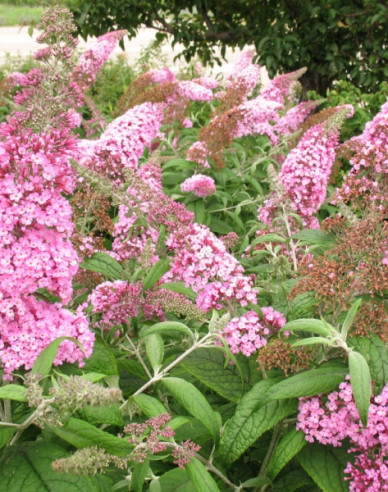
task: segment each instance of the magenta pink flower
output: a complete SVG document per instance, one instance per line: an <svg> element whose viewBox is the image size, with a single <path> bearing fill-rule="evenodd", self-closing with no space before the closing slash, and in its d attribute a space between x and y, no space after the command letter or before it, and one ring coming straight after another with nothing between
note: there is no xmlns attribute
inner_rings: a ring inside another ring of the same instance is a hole
<svg viewBox="0 0 388 492"><path fill-rule="evenodd" d="M272 307L262 308L263 318L262 320L255 311L249 311L239 317L234 318L228 323L223 332L223 335L233 354L241 353L248 357L267 344L267 338L274 330L278 331L286 322L284 316L280 313L276 311Z"/></svg>
<svg viewBox="0 0 388 492"><path fill-rule="evenodd" d="M201 197L206 197L212 194L216 191L214 179L204 175L200 174L196 174L182 182L181 187L182 192L193 192L196 196Z"/></svg>

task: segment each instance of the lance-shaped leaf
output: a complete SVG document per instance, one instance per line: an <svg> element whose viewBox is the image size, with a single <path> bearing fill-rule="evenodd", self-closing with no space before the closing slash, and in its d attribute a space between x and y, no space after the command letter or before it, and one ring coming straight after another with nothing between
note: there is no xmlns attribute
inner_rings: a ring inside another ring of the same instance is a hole
<svg viewBox="0 0 388 492"><path fill-rule="evenodd" d="M80 419L70 418L66 425L62 427L49 426L52 431L62 439L79 449L96 445L104 449L109 453L119 456L123 456L128 454L133 450L133 446L126 439L122 439L116 436L102 430Z"/></svg>
<svg viewBox="0 0 388 492"><path fill-rule="evenodd" d="M80 264L80 267L88 270L100 273L107 278L115 280L121 279L123 274L123 269L120 263L107 253L101 252L97 252Z"/></svg>
<svg viewBox="0 0 388 492"><path fill-rule="evenodd" d="M326 393L332 391L337 388L339 384L343 381L348 373L347 368L339 366L323 365L321 367L296 374L278 383L272 387L267 396L269 400L292 398L296 398L304 396L313 396L322 393Z"/></svg>
<svg viewBox="0 0 388 492"><path fill-rule="evenodd" d="M8 384L8 385L1 387L0 388L0 399L7 399L11 400L24 402L27 401L26 396L25 396L27 388L26 387L13 384Z"/></svg>
<svg viewBox="0 0 388 492"><path fill-rule="evenodd" d="M159 334L155 333L145 337L145 342L146 352L149 360L154 371L162 365L164 354L164 344L162 336Z"/></svg>
<svg viewBox="0 0 388 492"><path fill-rule="evenodd" d="M149 418L157 416L163 414L168 413L166 407L158 399L148 395L143 394L139 394L130 398L132 400L138 405L143 413Z"/></svg>
<svg viewBox="0 0 388 492"><path fill-rule="evenodd" d="M216 442L218 442L220 430L220 425L215 413L203 394L192 384L183 379L170 377L168 378L163 378L161 381L171 394L190 414L201 422L208 430Z"/></svg>
<svg viewBox="0 0 388 492"><path fill-rule="evenodd" d="M186 470L179 468L173 468L167 472L162 475L159 480L162 490L162 492L169 492L173 491L178 492L197 492Z"/></svg>
<svg viewBox="0 0 388 492"><path fill-rule="evenodd" d="M280 331L303 332L308 332L325 337L328 337L332 335L335 330L331 331L323 321L311 318L313 319L304 319L294 320L287 323L282 327Z"/></svg>
<svg viewBox="0 0 388 492"><path fill-rule="evenodd" d="M302 451L298 454L298 460L304 469L310 476L323 492L345 492L349 490L348 484L344 480L344 470L349 459L349 456L345 449L337 448L333 448L328 446L324 446L316 444L310 445L304 447Z"/></svg>
<svg viewBox="0 0 388 492"><path fill-rule="evenodd" d="M166 335L174 338L184 335L194 339L193 332L184 324L180 322L170 321L163 322L157 323L152 326L142 328L140 332L140 337L143 338L149 335L154 334Z"/></svg>
<svg viewBox="0 0 388 492"><path fill-rule="evenodd" d="M342 326L341 331L341 336L342 336L344 340L346 340L349 329L357 313L359 308L362 301L362 299L358 299L351 307L347 314L346 318Z"/></svg>
<svg viewBox="0 0 388 492"><path fill-rule="evenodd" d="M369 366L371 374L371 377L374 383L373 388L375 395L379 394L386 383L388 383L388 353L384 343L375 333L370 333L368 338L359 336L349 338L348 344L355 348L360 353L364 356Z"/></svg>
<svg viewBox="0 0 388 492"><path fill-rule="evenodd" d="M298 341L292 344L292 347L306 346L319 344L328 345L330 344L330 340L328 338L318 337L310 337Z"/></svg>
<svg viewBox="0 0 388 492"><path fill-rule="evenodd" d="M298 431L293 427L279 442L269 463L267 475L273 480L289 461L296 456L306 443L305 436L302 431Z"/></svg>
<svg viewBox="0 0 388 492"><path fill-rule="evenodd" d="M210 474L206 469L204 465L196 458L192 458L190 462L186 467L187 472L197 492L220 492L218 487L216 483Z"/></svg>
<svg viewBox="0 0 388 492"><path fill-rule="evenodd" d="M170 268L170 259L166 258L162 258L153 265L149 271L144 281L143 288L144 292L145 291L152 288L160 279Z"/></svg>
<svg viewBox="0 0 388 492"><path fill-rule="evenodd" d="M288 414L296 409L297 401L268 401L267 396L271 388L277 381L266 379L258 383L247 393L246 393L237 407L234 416L226 423L224 431L221 438L217 455L224 463L231 463L240 457L242 453L264 433L275 425Z"/></svg>
<svg viewBox="0 0 388 492"><path fill-rule="evenodd" d="M225 368L225 357L223 351L212 348L203 348L197 350L188 356L182 361L181 366L187 371L194 376L201 382L225 398L231 401L237 402L241 395L243 388L243 382L238 372L238 368L234 365L227 364Z"/></svg>
<svg viewBox="0 0 388 492"><path fill-rule="evenodd" d="M363 356L359 353L352 350L349 354L349 366L350 378L354 399L362 422L365 427L367 425L369 408L371 396L371 378L368 364Z"/></svg>
<svg viewBox="0 0 388 492"><path fill-rule="evenodd" d="M50 372L60 344L65 340L69 340L78 346L82 352L86 355L82 344L75 338L66 336L63 336L56 339L49 344L40 354L36 360L33 366L32 370L32 374L40 374L46 377Z"/></svg>

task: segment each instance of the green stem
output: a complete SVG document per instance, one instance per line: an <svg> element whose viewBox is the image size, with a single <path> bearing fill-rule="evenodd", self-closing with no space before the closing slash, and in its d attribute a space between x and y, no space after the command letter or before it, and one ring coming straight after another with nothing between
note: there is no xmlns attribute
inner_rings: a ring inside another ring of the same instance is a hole
<svg viewBox="0 0 388 492"><path fill-rule="evenodd" d="M199 341L195 343L187 350L171 363L164 369L159 373L156 372L147 383L146 383L131 396L136 396L142 393L156 382L159 381L166 376L169 372L174 367L178 364L186 357L192 352L198 348L205 347L207 344L208 340L214 336L212 333L209 333ZM120 409L123 410L127 404L128 400L121 405Z"/></svg>
<svg viewBox="0 0 388 492"><path fill-rule="evenodd" d="M279 422L275 427L273 432L271 441L269 446L265 457L262 463L258 476L261 477L265 477L267 473L269 464L272 457L277 446L283 427L283 422ZM255 492L262 492L266 489L268 485L260 486L255 488Z"/></svg>

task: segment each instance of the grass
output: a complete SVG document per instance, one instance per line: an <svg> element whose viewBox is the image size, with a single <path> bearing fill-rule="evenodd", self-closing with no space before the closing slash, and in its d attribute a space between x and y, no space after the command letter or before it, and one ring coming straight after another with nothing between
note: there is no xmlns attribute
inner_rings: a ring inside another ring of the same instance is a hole
<svg viewBox="0 0 388 492"><path fill-rule="evenodd" d="M22 6L18 6L7 4L0 3L0 26L11 26L28 25L32 24L33 25L38 23L44 8L40 7Z"/></svg>

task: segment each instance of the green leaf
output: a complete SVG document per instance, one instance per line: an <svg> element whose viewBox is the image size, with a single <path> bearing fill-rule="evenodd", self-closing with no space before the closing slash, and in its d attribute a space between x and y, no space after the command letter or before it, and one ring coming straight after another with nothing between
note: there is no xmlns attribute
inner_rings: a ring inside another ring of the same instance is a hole
<svg viewBox="0 0 388 492"><path fill-rule="evenodd" d="M298 320L290 321L283 326L280 331L282 332L286 331L297 332L308 332L323 336L324 337L328 337L332 335L332 333L321 320L313 319L300 319Z"/></svg>
<svg viewBox="0 0 388 492"><path fill-rule="evenodd" d="M263 476L259 476L261 477L256 477L248 480L242 483L241 486L244 490L246 488L251 488L262 487L266 485L270 485L272 483L270 478Z"/></svg>
<svg viewBox="0 0 388 492"><path fill-rule="evenodd" d="M349 486L344 480L344 470L349 460L349 456L345 449L339 448L333 448L328 446L324 446L316 444L312 445L310 444L302 449L298 456L298 460L304 469L311 477L323 492L345 492L349 490Z"/></svg>
<svg viewBox="0 0 388 492"><path fill-rule="evenodd" d="M84 365L83 371L88 372L92 372L103 373L108 376L118 375L118 369L116 359L111 349L104 344L100 341L96 341L93 348L93 352L90 358L86 360L85 367Z"/></svg>
<svg viewBox="0 0 388 492"><path fill-rule="evenodd" d="M137 463L134 467L134 469L132 473L131 484L131 490L134 492L142 492L144 483L149 470L149 460L147 460L142 463Z"/></svg>
<svg viewBox="0 0 388 492"><path fill-rule="evenodd" d="M271 388L277 381L267 379L258 383L247 393L244 396L236 409L235 415L226 423L224 431L221 438L217 455L224 463L231 463L238 459L245 450L249 448L262 434L274 426L287 415L296 410L297 405L296 401L268 401L267 396Z"/></svg>
<svg viewBox="0 0 388 492"><path fill-rule="evenodd" d="M104 425L123 426L122 412L120 411L119 404L111 404L113 405L99 406L93 407L89 406L83 409L81 413L84 420L88 422L93 425Z"/></svg>
<svg viewBox="0 0 388 492"><path fill-rule="evenodd" d="M206 469L204 465L196 458L192 458L190 462L186 467L187 472L197 492L220 492L218 487L216 483L210 474Z"/></svg>
<svg viewBox="0 0 388 492"><path fill-rule="evenodd" d="M36 360L33 366L31 373L34 374L40 374L43 376L47 376L50 372L60 344L65 340L69 340L78 346L85 355L85 351L81 343L76 339L72 337L63 336L56 339L49 344L40 354Z"/></svg>
<svg viewBox="0 0 388 492"><path fill-rule="evenodd" d="M186 470L178 468L173 468L175 469L170 470L162 475L159 480L162 490L162 492L197 492Z"/></svg>
<svg viewBox="0 0 388 492"><path fill-rule="evenodd" d="M143 338L155 333L163 335L167 335L171 337L182 334L188 336L192 339L194 339L193 332L184 324L180 322L170 321L163 322L157 323L152 326L148 327L143 327L140 332L140 337Z"/></svg>
<svg viewBox="0 0 388 492"><path fill-rule="evenodd" d="M149 492L162 492L162 489L158 478L151 480L151 481L149 485Z"/></svg>
<svg viewBox="0 0 388 492"><path fill-rule="evenodd" d="M359 353L351 350L348 355L349 359L349 365L350 379L354 398L361 420L364 426L367 426L369 408L371 396L371 378L368 364L363 356Z"/></svg>
<svg viewBox="0 0 388 492"><path fill-rule="evenodd" d="M258 244L262 243L271 242L279 242L283 243L286 241L285 238L277 234L273 233L270 233L265 235L257 237L251 244L251 248Z"/></svg>
<svg viewBox="0 0 388 492"><path fill-rule="evenodd" d="M225 356L222 350L211 348L203 348L197 350L188 356L182 361L181 366L187 371L208 387L230 401L237 402L240 398L243 388L243 383L241 378L235 365L225 364Z"/></svg>
<svg viewBox="0 0 388 492"><path fill-rule="evenodd" d="M310 486L310 488L302 490L315 490L317 489L312 489L313 483L310 478L305 472L304 470L299 467L298 469L289 472L278 477L273 486L274 492L293 492L305 486Z"/></svg>
<svg viewBox="0 0 388 492"><path fill-rule="evenodd" d="M107 253L101 252L97 252L80 264L80 267L90 271L99 272L107 278L115 280L121 279L123 274L123 269L119 262Z"/></svg>
<svg viewBox="0 0 388 492"><path fill-rule="evenodd" d="M111 481L105 477L90 477L78 476L70 474L62 474L54 471L51 465L54 460L68 457L69 455L62 447L52 442L41 442L24 442L4 449L0 462L1 487L4 491L11 492L18 492L22 491L29 492L79 492L83 491L104 492L109 492L113 485Z"/></svg>
<svg viewBox="0 0 388 492"><path fill-rule="evenodd" d="M124 456L128 454L133 450L133 446L125 439L120 438L104 431L80 419L70 418L66 425L62 427L49 426L52 431L62 439L79 449L96 445L104 449L109 453L119 456Z"/></svg>
<svg viewBox="0 0 388 492"><path fill-rule="evenodd" d="M335 366L336 367L322 365L318 368L299 373L288 378L275 385L268 393L267 398L271 400L290 398L296 398L304 396L313 396L322 393L327 393L337 388L340 383L344 381L348 372L347 368Z"/></svg>
<svg viewBox="0 0 388 492"><path fill-rule="evenodd" d="M161 381L171 394L188 412L202 423L208 430L213 437L214 441L218 442L220 430L220 426L215 413L203 394L193 385L183 379L170 377L168 378L163 378Z"/></svg>
<svg viewBox="0 0 388 492"><path fill-rule="evenodd" d="M145 337L146 353L153 369L156 371L161 365L163 361L164 353L164 344L162 336L158 333L154 333Z"/></svg>
<svg viewBox="0 0 388 492"><path fill-rule="evenodd" d="M189 287L185 287L184 283L182 282L169 282L161 285L156 288L160 289L164 289L184 295L188 298L193 301L195 301L197 294Z"/></svg>
<svg viewBox="0 0 388 492"><path fill-rule="evenodd" d="M329 249L335 242L335 238L334 234L328 234L322 230L316 229L305 229L298 232L292 236L293 239L297 239L305 244L309 244L318 245L325 249Z"/></svg>
<svg viewBox="0 0 388 492"><path fill-rule="evenodd" d="M382 389L388 381L388 353L384 343L375 333L370 333L368 338L358 336L349 338L348 343L364 356L369 366L372 378L374 382L374 392L376 395L380 393Z"/></svg>
<svg viewBox="0 0 388 492"><path fill-rule="evenodd" d="M293 427L280 441L277 446L274 453L271 458L268 468L267 475L273 480L290 460L299 453L306 443L305 436L302 431L298 431Z"/></svg>
<svg viewBox="0 0 388 492"><path fill-rule="evenodd" d="M311 318L312 315L314 315L314 307L317 303L317 300L315 298L315 291L303 292L305 293L300 294L291 300L288 305L288 309L287 320L291 321L303 318Z"/></svg>
<svg viewBox="0 0 388 492"><path fill-rule="evenodd" d="M146 291L152 288L160 279L170 268L170 259L166 258L162 258L154 264L148 273L144 281L143 287L143 291Z"/></svg>
<svg viewBox="0 0 388 492"><path fill-rule="evenodd" d="M26 387L13 384L9 384L2 387L0 387L0 399L7 399L11 400L24 402L27 401L25 394L26 394Z"/></svg>
<svg viewBox="0 0 388 492"><path fill-rule="evenodd" d="M342 326L341 330L341 334L344 340L346 340L349 329L357 313L359 308L362 301L362 299L358 299L351 307L348 312L345 320Z"/></svg>
<svg viewBox="0 0 388 492"><path fill-rule="evenodd" d="M330 344L330 340L328 338L318 337L310 337L298 341L292 344L292 347L306 346L319 344L328 345Z"/></svg>
<svg viewBox="0 0 388 492"><path fill-rule="evenodd" d="M168 413L166 407L156 398L144 394L140 394L132 397L131 398L140 408L144 415L145 415L149 418L157 416L163 414Z"/></svg>

